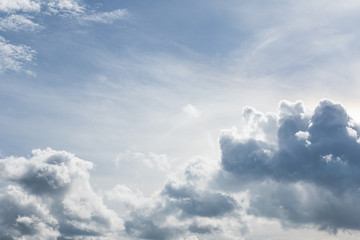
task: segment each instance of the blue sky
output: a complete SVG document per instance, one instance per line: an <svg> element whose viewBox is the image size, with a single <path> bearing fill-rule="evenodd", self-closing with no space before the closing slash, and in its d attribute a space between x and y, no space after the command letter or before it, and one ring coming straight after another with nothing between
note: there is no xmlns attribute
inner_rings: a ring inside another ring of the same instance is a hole
<svg viewBox="0 0 360 240"><path fill-rule="evenodd" d="M26 212L22 200L16 206L18 218L0 219L14 229L0 228L0 238L10 236L14 239L24 236L36 239L67 239L91 235L106 239L256 239L292 239L296 236L309 239L353 239L360 227L352 222L340 222L351 209L344 207L355 203L354 211L360 211L354 193L359 178L341 163L358 168L355 159L358 153L360 112L359 107L359 43L360 32L358 28L360 5L357 1L225 1L146 1L16 0L10 1L0 0L0 99L1 170L4 174L0 201L7 201L17 195L29 199L41 199L41 206L31 202L40 211ZM327 200L322 203L301 202L299 210L332 206L337 213L300 216L288 199L306 196L317 191L317 197ZM321 162L311 168L319 170L327 181L348 181L352 187L343 187L347 197L339 197L338 189L330 188L314 175L301 174L308 158ZM282 157L285 151L291 156L294 151L304 158L293 158L299 177L293 178ZM258 173L242 154L249 151L251 156L273 163L267 166L276 170L269 172L259 162ZM86 189L83 195L93 212L75 212L81 198L76 193L77 189ZM330 167L321 167L325 163L339 167L338 179L329 178ZM328 129L317 128L315 122L322 118ZM264 210L268 203L286 212ZM95 227L99 218L109 221L100 228ZM54 189L61 189L67 185L60 198ZM205 203L206 209L195 208L200 201ZM45 185L55 191L39 192ZM341 131L331 134L335 126L341 126ZM45 218L41 211L49 212L52 219ZM342 139L348 146L337 143L335 139ZM277 195L270 201L264 202L270 195ZM53 170L52 158L58 158ZM343 108L352 119L344 117ZM286 179L290 184L285 184L278 179ZM244 180L243 171L250 172ZM288 132L292 137L284 140ZM261 196L263 188L269 189ZM35 230L24 231L30 226ZM64 209L55 211L54 206Z"/></svg>

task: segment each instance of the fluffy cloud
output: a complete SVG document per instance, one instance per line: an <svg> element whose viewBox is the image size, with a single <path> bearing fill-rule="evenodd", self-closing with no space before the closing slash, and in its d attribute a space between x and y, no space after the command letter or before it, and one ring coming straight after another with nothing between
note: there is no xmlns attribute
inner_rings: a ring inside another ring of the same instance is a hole
<svg viewBox="0 0 360 240"><path fill-rule="evenodd" d="M359 128L353 124L342 105L323 99L313 111L305 109L301 102L292 103L285 101L280 103L278 114L264 114L248 107L243 111L244 131L239 133L234 130L224 132L219 139L222 153L220 164L203 157L197 157L192 159L176 173L168 177L161 189L149 196L120 183L112 189L104 192L106 202L117 209L117 214L105 205L102 198L91 187L89 181L92 164L64 151L44 150L34 150L32 158L8 157L0 160L0 239L118 239L154 239L158 240L177 239L238 239L241 234L246 234L247 229L244 223L249 215L279 220L284 226L296 228L300 226L316 226L320 229L336 233L339 229L360 230L359 182L359 161L360 151ZM125 156L139 155L129 151ZM146 155L140 154L141 163Z"/></svg>
<svg viewBox="0 0 360 240"><path fill-rule="evenodd" d="M360 171L360 145L358 129L353 123L342 106L329 100L322 100L312 113L305 111L301 102L292 103L284 101L280 103L279 114L267 118L253 110L244 109L244 117L251 128L257 130L256 134L249 134L245 137L235 132L225 132L220 139L220 143L222 154L221 164L223 169L222 177L229 181L235 181L240 189L248 189L250 200L248 212L255 215L278 219L285 225L314 224L323 229L335 232L339 229L360 229L359 219L360 207L356 202L359 196ZM277 117L277 124L274 131L268 128L266 123L273 122ZM259 121L262 118L266 120Z"/></svg>
<svg viewBox="0 0 360 240"><path fill-rule="evenodd" d="M69 153L48 149L44 150L34 150L31 159L24 158L8 157L0 161L0 169L5 190L0 197L0 201L4 203L0 205L0 212L5 213L0 215L0 222L4 223L0 229L0 236L15 240L20 236L32 236L36 239L56 239L57 235L64 238L79 239L85 236L90 237L109 237L116 236L118 231L123 230L123 223L114 212L108 209L103 203L102 198L93 191L89 183L89 170L93 167L91 163L78 158Z"/></svg>
<svg viewBox="0 0 360 240"><path fill-rule="evenodd" d="M241 208L235 199L230 196L216 191L201 189L186 182L180 182L174 179L166 183L160 194L155 196L147 201L154 201L145 208L140 207L135 209L129 214L130 218L125 221L125 227L126 231L129 235L138 239L155 239L159 240L174 239L183 239L192 235L208 235L223 238L222 226L230 219L235 222L239 223L239 227L242 223L238 220L239 216L237 213Z"/></svg>
<svg viewBox="0 0 360 240"><path fill-rule="evenodd" d="M128 235L135 239L180 239L195 238L202 235L225 239L223 229L228 221L232 221L237 223L239 228L243 227L239 214L242 209L237 200L231 196L215 190L212 190L210 186L203 183L201 178L205 178L204 173L210 173L205 166L199 167L204 164L203 159L192 159L184 168L181 176L171 177L167 180L162 190L149 197L145 197L138 191L132 191L127 187L120 184L106 194L109 200L124 204L129 211L125 219L125 229Z"/></svg>
<svg viewBox="0 0 360 240"><path fill-rule="evenodd" d="M57 227L58 223L56 219L50 215L48 209L41 199L36 196L30 194L23 191L19 186L10 185L2 189L1 188L0 201L0 239L20 239L25 236L29 239L56 239L60 234Z"/></svg>

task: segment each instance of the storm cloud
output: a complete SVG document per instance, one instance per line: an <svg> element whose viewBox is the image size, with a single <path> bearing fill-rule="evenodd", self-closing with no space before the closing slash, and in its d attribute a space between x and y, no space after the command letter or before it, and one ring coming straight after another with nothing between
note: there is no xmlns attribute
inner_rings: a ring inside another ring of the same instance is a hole
<svg viewBox="0 0 360 240"><path fill-rule="evenodd" d="M250 204L247 212L259 216L278 219L285 225L294 226L314 224L321 229L335 232L339 229L360 229L360 206L357 202L360 196L359 188L360 182L360 144L358 127L353 122L341 104L323 99L313 111L307 111L301 102L292 103L285 101L280 102L278 114L262 114L251 108L245 108L244 113L245 132L239 134L234 131L224 132L220 138L222 175L224 184L228 181L234 183L238 189L249 189Z"/></svg>

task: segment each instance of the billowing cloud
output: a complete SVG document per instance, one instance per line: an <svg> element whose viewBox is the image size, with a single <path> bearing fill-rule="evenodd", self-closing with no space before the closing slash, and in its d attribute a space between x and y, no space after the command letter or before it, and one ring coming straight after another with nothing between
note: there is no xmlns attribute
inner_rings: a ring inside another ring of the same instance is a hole
<svg viewBox="0 0 360 240"><path fill-rule="evenodd" d="M306 111L301 102L292 103L285 101L281 102L278 115L264 115L248 108L244 112L244 117L255 132L244 136L235 132L228 131L221 136L220 143L222 154L221 164L225 181L235 181L239 189L248 189L250 201L248 212L255 215L278 219L285 225L290 225L294 226L312 224L316 225L321 229L337 232L338 229L360 229L359 219L360 205L356 203L359 197L360 171L360 151L359 130L352 122L342 105L328 100L322 100L313 112ZM273 123L277 117L277 124L274 131L266 123Z"/></svg>
<svg viewBox="0 0 360 240"><path fill-rule="evenodd" d="M0 239L119 239L153 239L157 240L180 239L237 239L248 231L245 222L252 216L278 220L283 226L296 228L300 226L316 226L320 229L335 233L340 229L359 230L360 215L359 196L359 162L360 150L359 129L352 121L342 106L329 100L322 100L313 111L304 108L301 102L292 103L283 100L280 104L278 114L264 114L249 107L243 108L244 131L239 133L233 129L225 132L220 136L221 162L212 161L204 157L195 157L179 168L178 172L168 175L164 185L151 195L146 195L123 184L118 184L112 189L103 192L106 203L115 208L117 213L106 206L102 197L93 190L89 182L90 174L93 164L64 151L55 151L51 149L34 150L31 157L7 157L0 160ZM142 163L144 154L129 152L126 156L139 155Z"/></svg>
<svg viewBox="0 0 360 240"><path fill-rule="evenodd" d="M204 186L201 178L205 177L202 173L209 172L200 167L204 162L193 159L184 167L182 177L178 176L169 177L161 191L158 192L149 197L144 197L142 193L138 191L133 191L127 187L122 185L118 185L113 189L106 193L108 200L115 202L122 203L129 212L125 217L125 229L128 235L135 239L184 239L203 235L219 237L224 239L223 229L228 221L236 222L241 229L243 226L239 216L239 212L242 208L236 199L229 195L216 190L212 190L210 186Z"/></svg>
<svg viewBox="0 0 360 240"><path fill-rule="evenodd" d="M24 190L17 186L10 185L1 189L0 200L0 239L19 239L26 237L29 239L56 239L60 234L57 227L59 222L50 214L48 209L41 199L24 191Z"/></svg>
<svg viewBox="0 0 360 240"><path fill-rule="evenodd" d="M83 237L106 237L117 236L117 232L123 230L123 223L114 212L106 207L103 203L102 198L93 191L89 182L89 170L93 167L91 163L78 158L69 153L47 149L43 150L34 150L32 158L10 157L0 160L0 168L2 179L2 185L6 185L0 197L1 204L0 209L1 214L0 221L4 227L0 228L0 238L16 239L20 237L27 236L37 239L55 239L59 236L64 238L79 239Z"/></svg>
<svg viewBox="0 0 360 240"><path fill-rule="evenodd" d="M207 217L217 217L222 216L233 211L236 207L237 203L232 197L216 192L212 192L204 190L196 189L196 187L188 184L183 184L171 181L166 184L163 191L163 194L168 197L168 201L169 205L181 211L181 216L184 217L196 216Z"/></svg>

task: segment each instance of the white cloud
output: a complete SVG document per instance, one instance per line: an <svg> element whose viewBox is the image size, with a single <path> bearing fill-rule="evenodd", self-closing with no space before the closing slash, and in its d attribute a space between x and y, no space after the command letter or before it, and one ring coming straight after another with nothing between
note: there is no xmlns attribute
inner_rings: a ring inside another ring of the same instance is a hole
<svg viewBox="0 0 360 240"><path fill-rule="evenodd" d="M107 12L102 12L91 14L85 15L81 17L82 20L96 22L110 24L117 20L127 18L125 17L129 16L129 11L126 9L118 9L113 11Z"/></svg>
<svg viewBox="0 0 360 240"><path fill-rule="evenodd" d="M0 229L0 238L6 236L11 239L28 235L41 239L56 239L49 236L60 236L76 239L86 236L117 238L117 233L123 229L123 223L116 213L106 207L101 197L94 192L89 182L89 170L93 167L92 163L82 160L69 153L62 151L55 151L51 149L34 150L31 158L8 157L0 160L1 182L6 185L7 190L0 197L0 213L0 221L10 225Z"/></svg>
<svg viewBox="0 0 360 240"><path fill-rule="evenodd" d="M119 184L109 191L106 192L106 195L109 200L121 202L121 203L134 208L146 207L146 205L148 201L139 190L134 191L128 187L124 185Z"/></svg>
<svg viewBox="0 0 360 240"><path fill-rule="evenodd" d="M194 118L198 118L200 115L200 114L197 108L196 109L193 105L189 104L187 105L182 108L183 112Z"/></svg>
<svg viewBox="0 0 360 240"><path fill-rule="evenodd" d="M3 72L7 70L20 71L22 70L22 66L26 63L27 63L31 62L34 58L36 52L28 46L24 45L15 45L11 44L2 37L0 35L0 59L1 57L0 66L0 72Z"/></svg>
<svg viewBox="0 0 360 240"><path fill-rule="evenodd" d="M16 11L31 12L39 12L41 8L41 6L39 2L38 1L26 0L0 0L0 11L7 12L7 13Z"/></svg>
<svg viewBox="0 0 360 240"><path fill-rule="evenodd" d="M46 3L46 8L47 6L51 14L59 14L63 13L67 14L76 15L83 13L85 11L86 7L81 5L77 0L50 0L50 1Z"/></svg>
<svg viewBox="0 0 360 240"><path fill-rule="evenodd" d="M21 31L35 31L41 29L40 25L34 22L29 18L22 15L13 14L5 18L1 18L0 21L0 30L3 31L16 31L14 32Z"/></svg>

